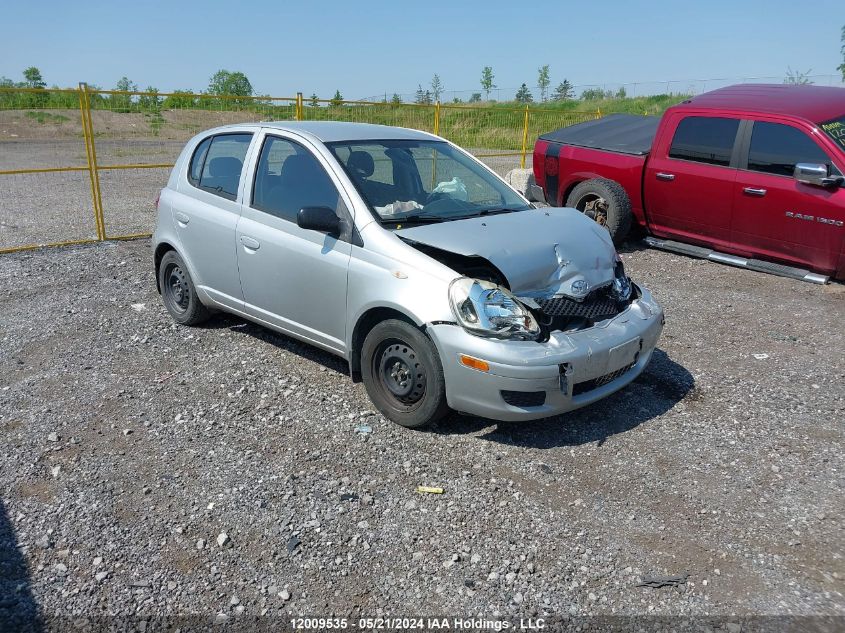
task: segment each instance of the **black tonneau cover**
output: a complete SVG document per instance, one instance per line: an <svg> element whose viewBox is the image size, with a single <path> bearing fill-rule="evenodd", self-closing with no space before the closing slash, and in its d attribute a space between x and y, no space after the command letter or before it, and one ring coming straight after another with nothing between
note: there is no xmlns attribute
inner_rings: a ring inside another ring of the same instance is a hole
<svg viewBox="0 0 845 633"><path fill-rule="evenodd" d="M637 155L645 155L649 153L661 117L620 114L612 114L602 118L561 128L538 137L542 140L568 145L598 149Z"/></svg>

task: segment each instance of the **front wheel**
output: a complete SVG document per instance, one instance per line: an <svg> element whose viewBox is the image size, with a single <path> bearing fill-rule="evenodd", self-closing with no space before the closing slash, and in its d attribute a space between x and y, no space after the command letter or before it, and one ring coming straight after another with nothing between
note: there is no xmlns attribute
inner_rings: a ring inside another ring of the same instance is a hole
<svg viewBox="0 0 845 633"><path fill-rule="evenodd" d="M629 197L621 185L612 180L601 178L596 178L578 184L572 191L566 201L566 206L577 209L604 227L608 230L615 245L619 246L623 243L631 228L633 214Z"/></svg>
<svg viewBox="0 0 845 633"><path fill-rule="evenodd" d="M446 402L445 385L442 366L436 349L430 339L416 327L399 320L386 320L377 325L367 334L362 347L362 376L365 387L372 402L384 416L404 427L419 428L436 421L446 415L449 410Z"/></svg>

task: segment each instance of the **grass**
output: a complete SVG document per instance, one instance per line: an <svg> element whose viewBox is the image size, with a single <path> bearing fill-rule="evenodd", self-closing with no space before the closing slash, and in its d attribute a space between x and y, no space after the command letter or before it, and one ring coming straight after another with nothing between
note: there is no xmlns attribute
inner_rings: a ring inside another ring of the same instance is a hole
<svg viewBox="0 0 845 633"><path fill-rule="evenodd" d="M519 152L522 148L526 106L512 101L468 104L441 104L439 124L435 130L435 105L425 105L381 103L369 105L356 104L309 106L306 101L303 111L305 120L332 120L371 123L433 131L465 148L495 152ZM226 123L241 121L294 120L296 107L288 102L253 102L248 104L211 98L195 100L186 108L146 107L134 102L128 104L102 99L93 102L95 137L111 138L164 137L170 139L183 139L186 132L191 134ZM665 94L644 97L574 100L529 104L526 146L529 151L539 135L564 126L595 119L600 115L615 113L660 115L669 107L687 98L681 94ZM69 116L42 110L32 110L25 115L41 124L59 124L70 120ZM101 127L97 113L111 111L112 119Z"/></svg>
<svg viewBox="0 0 845 633"><path fill-rule="evenodd" d="M40 124L50 123L55 124L59 124L71 120L67 117L59 114L41 111L28 111L26 114L27 117L35 120Z"/></svg>

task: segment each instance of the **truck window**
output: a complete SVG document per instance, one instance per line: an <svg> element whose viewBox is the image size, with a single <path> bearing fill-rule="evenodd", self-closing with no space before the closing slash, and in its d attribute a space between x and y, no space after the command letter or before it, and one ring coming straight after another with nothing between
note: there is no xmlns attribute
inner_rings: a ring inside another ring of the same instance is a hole
<svg viewBox="0 0 845 633"><path fill-rule="evenodd" d="M796 163L826 164L829 174L833 168L831 161L824 151L804 132L788 125L757 121L753 127L748 159L748 170L792 177Z"/></svg>
<svg viewBox="0 0 845 633"><path fill-rule="evenodd" d="M676 130L669 153L669 157L679 159L729 167L732 152L739 125L739 119L692 116L683 119L679 124Z"/></svg>

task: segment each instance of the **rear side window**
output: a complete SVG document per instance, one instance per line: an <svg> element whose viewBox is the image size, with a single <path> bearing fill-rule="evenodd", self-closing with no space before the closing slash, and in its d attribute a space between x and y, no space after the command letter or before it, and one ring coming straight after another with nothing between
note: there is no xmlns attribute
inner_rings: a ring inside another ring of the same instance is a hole
<svg viewBox="0 0 845 633"><path fill-rule="evenodd" d="M296 143L281 138L268 136L264 143L256 171L252 204L255 208L293 223L297 223L297 215L302 207L329 207L337 213L340 203L339 193L326 170L308 150Z"/></svg>
<svg viewBox="0 0 845 633"><path fill-rule="evenodd" d="M832 165L829 157L810 137L800 130L788 125L757 121L753 127L748 159L748 170L792 177L796 163L825 164L828 168L828 173L831 173Z"/></svg>
<svg viewBox="0 0 845 633"><path fill-rule="evenodd" d="M734 145L739 125L738 119L693 116L685 118L681 121L676 130L669 153L670 158L680 159L722 166L729 166Z"/></svg>
<svg viewBox="0 0 845 633"><path fill-rule="evenodd" d="M203 141L197 148L192 159L189 171L189 180L194 186L230 200L236 200L244 160L253 134L246 133L216 135Z"/></svg>
<svg viewBox="0 0 845 633"><path fill-rule="evenodd" d="M206 156L212 140L212 136L202 141L197 147L192 158L188 176L189 180L194 186L198 186L204 163Z"/></svg>

